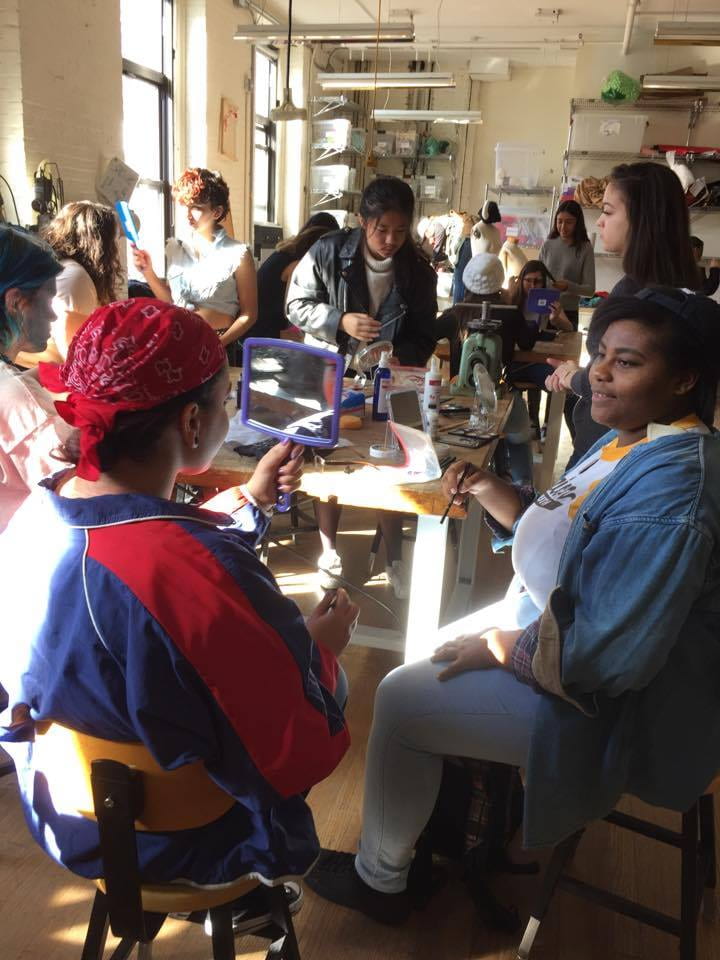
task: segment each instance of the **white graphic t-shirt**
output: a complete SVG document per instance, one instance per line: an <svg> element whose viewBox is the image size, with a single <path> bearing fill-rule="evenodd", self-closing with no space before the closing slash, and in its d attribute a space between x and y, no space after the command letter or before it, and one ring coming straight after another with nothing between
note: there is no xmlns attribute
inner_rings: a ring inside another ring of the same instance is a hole
<svg viewBox="0 0 720 960"><path fill-rule="evenodd" d="M682 430L691 432L708 433L708 429L697 417L691 416L668 426L652 424L648 426L648 436L634 444L618 447L616 438L594 455L569 471L548 491L540 495L526 511L518 524L513 541L512 558L513 568L539 611L545 608L550 594L556 585L559 565L564 544L575 516L585 500L631 450L661 435Z"/></svg>

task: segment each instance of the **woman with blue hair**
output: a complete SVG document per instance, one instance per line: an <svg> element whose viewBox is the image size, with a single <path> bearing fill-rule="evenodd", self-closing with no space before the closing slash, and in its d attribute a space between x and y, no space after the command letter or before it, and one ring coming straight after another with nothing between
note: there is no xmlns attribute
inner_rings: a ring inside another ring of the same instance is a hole
<svg viewBox="0 0 720 960"><path fill-rule="evenodd" d="M13 363L20 350L38 351L45 349L54 317L51 304L55 291L55 278L63 269L49 249L23 231L0 224L0 534L4 529L14 512L35 484L59 468L57 462L53 463L53 451L67 434L67 428L55 411L51 397L39 384L33 374L23 372Z"/></svg>

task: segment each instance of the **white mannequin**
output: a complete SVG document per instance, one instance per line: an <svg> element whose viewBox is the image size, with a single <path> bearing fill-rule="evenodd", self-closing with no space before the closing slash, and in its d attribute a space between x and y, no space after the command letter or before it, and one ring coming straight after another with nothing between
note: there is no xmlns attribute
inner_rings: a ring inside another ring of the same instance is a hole
<svg viewBox="0 0 720 960"><path fill-rule="evenodd" d="M518 236L513 236L508 234L498 256L503 266L505 273L504 288L507 289L512 279L517 278L528 259L518 242Z"/></svg>

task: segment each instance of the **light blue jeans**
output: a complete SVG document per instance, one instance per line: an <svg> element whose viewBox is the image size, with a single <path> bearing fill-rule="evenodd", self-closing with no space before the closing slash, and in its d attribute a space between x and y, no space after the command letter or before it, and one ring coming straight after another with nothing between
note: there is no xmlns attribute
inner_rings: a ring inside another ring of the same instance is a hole
<svg viewBox="0 0 720 960"><path fill-rule="evenodd" d="M356 863L358 874L369 886L383 893L404 891L416 841L430 817L439 791L444 756L461 756L525 766L535 710L539 697L530 686L520 683L511 672L501 669L471 671L442 682L436 676L446 665L425 660L397 668L384 678L376 694L374 719L367 752L362 831ZM538 614L528 599L511 596L512 587L505 600L476 612L442 629L438 634L438 645L464 633L478 633L493 626L510 629L526 626Z"/></svg>

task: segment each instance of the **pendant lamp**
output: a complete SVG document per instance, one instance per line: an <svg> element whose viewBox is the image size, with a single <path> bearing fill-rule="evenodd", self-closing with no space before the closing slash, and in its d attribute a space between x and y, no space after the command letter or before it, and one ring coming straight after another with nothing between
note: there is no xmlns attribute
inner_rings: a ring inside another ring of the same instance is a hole
<svg viewBox="0 0 720 960"><path fill-rule="evenodd" d="M294 105L290 86L290 66L292 31L292 0L288 0L288 29L285 84L282 101L279 106L271 110L270 117L274 123L308 119L306 109Z"/></svg>

